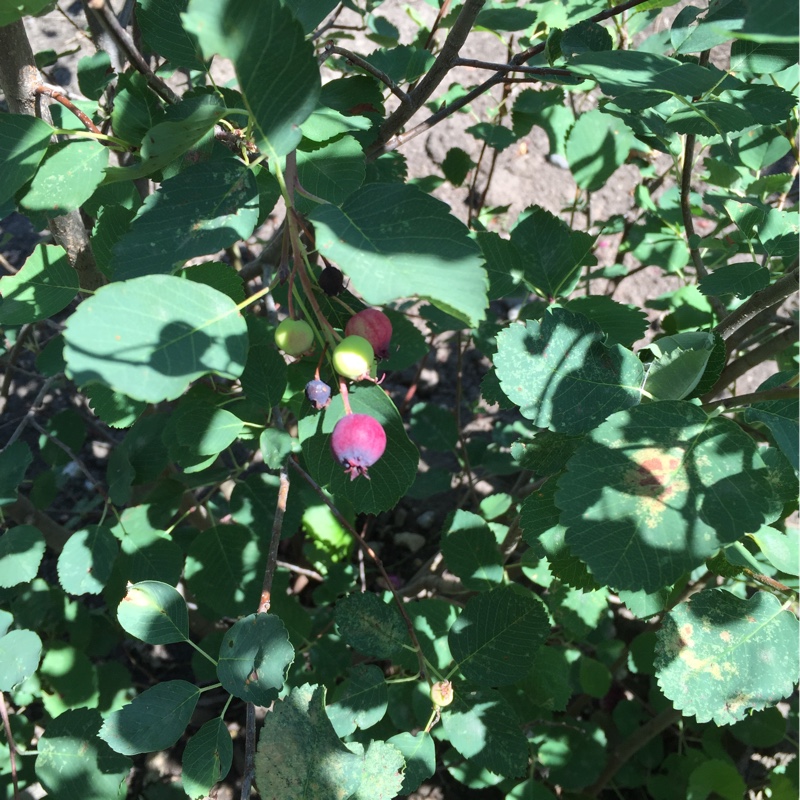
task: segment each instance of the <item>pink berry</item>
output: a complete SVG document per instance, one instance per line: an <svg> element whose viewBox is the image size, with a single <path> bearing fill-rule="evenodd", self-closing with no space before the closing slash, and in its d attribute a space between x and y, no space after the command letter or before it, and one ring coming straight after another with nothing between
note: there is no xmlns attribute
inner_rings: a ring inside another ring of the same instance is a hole
<svg viewBox="0 0 800 800"><path fill-rule="evenodd" d="M392 334L392 324L386 315L377 309L368 308L359 312L349 319L345 329L345 336L358 335L368 340L373 348L375 355L379 358L386 358L389 354L389 346Z"/></svg>
<svg viewBox="0 0 800 800"><path fill-rule="evenodd" d="M385 431L377 420L367 414L350 414L343 417L336 423L330 439L331 449L335 460L343 466L352 480L361 475L368 477L367 471L384 453L387 441Z"/></svg>

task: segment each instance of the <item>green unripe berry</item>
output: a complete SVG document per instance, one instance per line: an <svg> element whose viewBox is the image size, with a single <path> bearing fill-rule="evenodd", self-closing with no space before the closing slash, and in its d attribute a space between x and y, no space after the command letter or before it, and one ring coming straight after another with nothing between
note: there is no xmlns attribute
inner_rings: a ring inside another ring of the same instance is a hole
<svg viewBox="0 0 800 800"><path fill-rule="evenodd" d="M454 696L451 682L445 680L433 684L431 688L431 698L435 705L441 708L447 707L452 703Z"/></svg>
<svg viewBox="0 0 800 800"><path fill-rule="evenodd" d="M333 352L333 364L336 371L345 378L355 380L370 372L374 359L374 352L370 343L363 337L356 335L351 335L342 340Z"/></svg>
<svg viewBox="0 0 800 800"><path fill-rule="evenodd" d="M291 356L298 356L311 349L314 342L314 335L313 330L309 324L302 320L286 319L279 324L275 333L275 342L282 351Z"/></svg>

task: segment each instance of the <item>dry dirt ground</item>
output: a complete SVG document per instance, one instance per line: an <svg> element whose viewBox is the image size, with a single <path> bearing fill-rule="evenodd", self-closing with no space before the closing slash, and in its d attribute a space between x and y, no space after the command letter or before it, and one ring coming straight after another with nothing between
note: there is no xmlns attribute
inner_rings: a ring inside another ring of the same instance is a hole
<svg viewBox="0 0 800 800"><path fill-rule="evenodd" d="M548 161L549 143L543 130L536 126L526 138L500 153L485 200L488 207L509 206L508 210L491 221L492 228L503 231L525 207L535 203L559 215L576 200L576 188L569 171ZM39 19L26 22L34 52L52 49L59 52L72 51L47 70L47 80L78 94L76 67L78 59L95 51L92 44L82 32L85 25L81 3L64 1L61 8ZM456 114L424 134L409 141L400 149L407 159L410 177L421 178L442 172L438 167L450 146L462 147L477 163L481 144L463 130L481 119L500 102L500 90L497 86L494 93L472 102L470 114ZM446 407L453 407L457 362L451 341L443 341L433 354L419 377L417 399L432 401ZM628 213L633 206L632 194L640 175L633 165L623 165L591 199L591 219L603 219L615 213ZM439 496L433 504L414 502L379 520L375 532L398 530L426 533L453 507L452 499ZM654 266L623 282L614 299L642 307L646 301L678 286L677 278L666 277ZM0 221L0 252L18 269L39 237L20 217L14 216ZM426 2L403 3L399 0L385 0L378 12L401 30L401 43L410 43L417 27L406 9L410 5L421 18L431 23L436 10ZM470 798L492 799L500 796L492 790L471 792L443 772L412 796L413 800L466 800ZM461 55L491 61L504 61L507 55L503 44L492 34L478 32L471 34ZM478 398L480 379L487 366L477 353L467 354L463 365L464 409ZM467 221L469 190L467 186L454 187L444 183L434 194L449 204L454 215ZM461 68L451 73L442 85L441 93L452 83L473 84L476 80L473 69ZM767 365L745 377L745 385L753 389L772 370ZM269 224L249 242L254 253L270 233ZM172 774L178 765L165 763L160 754L151 766ZM216 796L221 800L232 800L234 794L231 786L222 786ZM608 237L598 255L615 253L615 242ZM407 124L409 128L429 115L425 108ZM672 9L658 24L668 24L683 4ZM413 374L396 376L395 383L399 387L413 379ZM651 312L651 333L657 330L658 313ZM510 309L510 303L497 305L496 311L503 315ZM341 22L354 22L343 15ZM352 49L362 52L357 43ZM488 492L498 487L486 486Z"/></svg>

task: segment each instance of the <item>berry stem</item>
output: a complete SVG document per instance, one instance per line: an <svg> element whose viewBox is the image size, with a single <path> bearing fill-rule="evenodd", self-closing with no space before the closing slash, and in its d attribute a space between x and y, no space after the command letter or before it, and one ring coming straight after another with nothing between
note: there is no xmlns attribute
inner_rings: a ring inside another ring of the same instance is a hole
<svg viewBox="0 0 800 800"><path fill-rule="evenodd" d="M352 408L351 408L349 400L349 394L348 390L347 385L344 379L340 377L339 380L339 387L343 402L345 413L347 415L353 414Z"/></svg>

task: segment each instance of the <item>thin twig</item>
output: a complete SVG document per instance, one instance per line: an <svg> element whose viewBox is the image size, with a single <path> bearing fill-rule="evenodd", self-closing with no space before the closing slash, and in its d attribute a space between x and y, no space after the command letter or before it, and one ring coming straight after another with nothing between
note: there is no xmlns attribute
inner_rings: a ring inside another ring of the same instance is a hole
<svg viewBox="0 0 800 800"><path fill-rule="evenodd" d="M263 580L261 597L257 613L268 613L271 603L271 589L277 564L278 548L281 537L282 525L285 514L290 485L287 467L284 463L280 470L279 477L280 481L267 562Z"/></svg>
<svg viewBox="0 0 800 800"><path fill-rule="evenodd" d="M597 780L586 792L588 797L596 797L619 770L623 766L627 763L632 756L657 736L681 718L681 712L672 708L668 708L634 731L629 738L624 741L609 760L605 768Z"/></svg>
<svg viewBox="0 0 800 800"><path fill-rule="evenodd" d="M245 760L241 791L240 796L240 800L249 800L254 776L256 743L256 731L255 708L253 703L248 702L246 706L245 745Z"/></svg>
<svg viewBox="0 0 800 800"><path fill-rule="evenodd" d="M699 248L696 243L697 239L694 226L690 198L692 173L694 165L694 153L696 142L696 134L690 133L685 137L680 187L680 201L682 216L691 258L697 275L699 279L707 277L709 273L703 261ZM708 299L718 319L722 319L726 314L725 306L719 298L712 296ZM710 50L705 50L700 54L699 66L704 67L708 64ZM701 98L697 95L692 101L696 101Z"/></svg>
<svg viewBox="0 0 800 800"><path fill-rule="evenodd" d="M703 410L707 411L720 406L727 408L743 406L761 402L788 399L797 399L798 395L798 391L797 387L791 387L785 385L771 389L725 398L707 403L701 406Z"/></svg>
<svg viewBox="0 0 800 800"><path fill-rule="evenodd" d="M500 72L517 72L534 75L569 77L575 76L570 70L561 68L537 67L528 66L511 63L501 63L487 62L476 59L456 58L452 66L461 66L482 69L492 70Z"/></svg>
<svg viewBox="0 0 800 800"><path fill-rule="evenodd" d="M773 307L781 303L798 290L799 272L796 262L790 272L769 286L752 295L749 299L721 321L714 329L723 339L729 339L733 333L762 311Z"/></svg>
<svg viewBox="0 0 800 800"><path fill-rule="evenodd" d="M412 92L409 103L403 104L385 120L381 127L377 144L382 144L398 131L429 98L450 70L474 23L486 0L465 0L457 18L446 39L434 63Z"/></svg>
<svg viewBox="0 0 800 800"><path fill-rule="evenodd" d="M95 11L100 22L119 47L125 54L135 68L145 76L148 84L162 99L171 104L176 104L180 101L180 97L160 78L153 71L127 31L122 27L113 11L105 0L88 0L88 6Z"/></svg>
<svg viewBox="0 0 800 800"><path fill-rule="evenodd" d="M33 328L33 323L26 323L20 328L15 342L8 356L6 364L6 370L3 379L2 387L0 387L0 414L4 409L5 403L8 397L14 371L14 366L30 332Z"/></svg>
<svg viewBox="0 0 800 800"><path fill-rule="evenodd" d="M58 102L74 114L84 125L91 132L101 135L103 133L87 115L73 104L63 93L52 87L42 84L37 86L34 90L37 95L45 95ZM101 141L102 144L108 144L107 142Z"/></svg>
<svg viewBox="0 0 800 800"><path fill-rule="evenodd" d="M299 464L294 458L290 456L289 463L308 484L329 508L339 522L351 535L358 545L374 563L384 580L387 587L392 594L396 604L403 618L416 653L419 666L420 675L424 677L428 683L432 684L431 678L427 673L421 647L412 622L406 610L402 599L385 569L382 562L370 545L361 538L358 533L316 482Z"/></svg>
<svg viewBox="0 0 800 800"><path fill-rule="evenodd" d="M766 342L762 345L751 350L738 359L730 363L723 371L714 386L703 398L706 403L712 399L725 388L758 364L771 359L786 348L797 341L798 335L798 326L794 325Z"/></svg>
<svg viewBox="0 0 800 800"><path fill-rule="evenodd" d="M431 46L433 43L435 34L438 30L442 20L449 11L451 0L445 0L441 4L436 17L432 26L428 37L424 45L424 50L431 50Z"/></svg>
<svg viewBox="0 0 800 800"><path fill-rule="evenodd" d="M31 418L28 423L51 441L68 455L70 459L78 468L101 496L107 504L109 501L108 496L104 488L90 472L80 457L69 446L56 436L40 425L36 419Z"/></svg>
<svg viewBox="0 0 800 800"><path fill-rule="evenodd" d="M364 70L370 74L382 83L405 105L411 102L407 93L402 90L388 75L372 65L367 61L351 51L330 43L325 46L322 54L324 61L330 54L340 55L352 63Z"/></svg>
<svg viewBox="0 0 800 800"><path fill-rule="evenodd" d="M0 452L3 452L17 440L36 414L39 409L40 404L53 383L59 375L48 377L42 386L33 401L30 405L25 415Z"/></svg>
<svg viewBox="0 0 800 800"><path fill-rule="evenodd" d="M14 796L14 800L19 800L20 796L17 776L16 761L16 744L12 733L4 692L0 691L0 714L2 717L3 724L7 739Z"/></svg>
<svg viewBox="0 0 800 800"><path fill-rule="evenodd" d="M320 582L323 582L325 579L320 573L314 570L302 567L285 561L277 560L276 563L277 567Z"/></svg>
<svg viewBox="0 0 800 800"><path fill-rule="evenodd" d="M397 149L411 139L425 132L498 84L506 80L505 73L496 73L481 84L403 134L395 134L408 118L399 125L392 126L393 130L389 131L389 120L383 125L381 138L368 150L368 160L374 160L383 154ZM586 22L600 22L642 4L649 0L628 0L628 1L598 13L586 20ZM521 65L545 51L545 43L540 43L511 58L510 63Z"/></svg>

